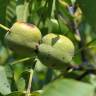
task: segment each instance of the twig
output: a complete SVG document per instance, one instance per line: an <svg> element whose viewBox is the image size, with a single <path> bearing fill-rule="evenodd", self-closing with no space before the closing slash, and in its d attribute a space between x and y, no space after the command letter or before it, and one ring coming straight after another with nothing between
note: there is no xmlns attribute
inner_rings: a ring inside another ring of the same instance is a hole
<svg viewBox="0 0 96 96"><path fill-rule="evenodd" d="M1 24L0 23L0 27L7 31L9 31L11 30L7 27Z"/></svg>
<svg viewBox="0 0 96 96"><path fill-rule="evenodd" d="M88 70L86 71L78 77L77 76L76 80L81 80L87 75L92 74L91 70Z"/></svg>
<svg viewBox="0 0 96 96"><path fill-rule="evenodd" d="M80 51L81 53L82 60L84 63L89 61L88 60L88 58L87 60L85 53L86 55L85 51L86 53L85 49L84 51L85 47L84 49L85 45L82 37L81 36L80 32L77 25L77 23L73 18L73 26L75 33L79 36L81 41L79 43L79 48L82 50ZM75 4L72 5L68 8L71 15L74 15L74 9L75 11L74 7L75 9ZM82 48L83 46L83 50Z"/></svg>

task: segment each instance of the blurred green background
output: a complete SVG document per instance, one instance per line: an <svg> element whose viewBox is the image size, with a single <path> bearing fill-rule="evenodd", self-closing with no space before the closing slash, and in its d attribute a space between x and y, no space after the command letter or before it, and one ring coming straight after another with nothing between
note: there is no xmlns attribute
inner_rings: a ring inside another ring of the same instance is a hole
<svg viewBox="0 0 96 96"><path fill-rule="evenodd" d="M34 24L40 29L43 36L49 33L52 33L64 35L71 39L74 44L75 48L75 54L73 58L72 63L76 65L76 66L80 65L84 67L84 71L73 71L66 74L67 73L62 74L67 78L75 79L78 77L84 72L88 69L96 69L96 18L96 1L94 0L65 0L0 0L0 24L2 24L8 27L9 28L17 21L21 21ZM14 52L8 48L4 40L4 35L5 37L6 32L4 29L0 28L0 91L1 95L0 96L6 95L15 91L18 93L14 93L8 96L22 96L23 92L26 90L28 82L29 76L29 71L28 69L34 64L33 60L30 59L26 61L26 58L24 58L21 56L19 56ZM63 73L61 71L52 69L45 66L40 62L38 58L35 59L37 60L36 65L34 71L32 86L31 91L41 90L43 87L51 82L55 79L60 77L59 76ZM96 87L96 76L92 74L88 74L82 79L80 81L89 83ZM32 93L33 95L31 96L40 96L36 93ZM53 95L49 91L50 95L46 95L44 96L49 96ZM21 62L17 60L25 60L24 62ZM87 96L93 96L93 92L92 94ZM78 96L76 95L71 95L70 93L70 96ZM61 96L65 96L67 95L63 95ZM76 91L79 92L79 90ZM17 92L22 92L20 93ZM57 95L60 96L62 95ZM86 95L81 95L84 96Z"/></svg>

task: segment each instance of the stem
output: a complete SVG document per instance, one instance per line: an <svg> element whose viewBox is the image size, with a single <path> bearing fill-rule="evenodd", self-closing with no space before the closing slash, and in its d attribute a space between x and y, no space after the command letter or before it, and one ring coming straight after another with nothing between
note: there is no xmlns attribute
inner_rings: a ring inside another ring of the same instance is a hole
<svg viewBox="0 0 96 96"><path fill-rule="evenodd" d="M77 76L76 80L81 80L86 76L91 73L89 72L91 71L86 71L78 77Z"/></svg>
<svg viewBox="0 0 96 96"><path fill-rule="evenodd" d="M18 60L12 62L11 65L19 63L30 60L31 59L33 58L28 57L26 58L25 58Z"/></svg>
<svg viewBox="0 0 96 96"><path fill-rule="evenodd" d="M9 31L11 30L7 27L1 24L0 23L0 27L7 31Z"/></svg>
<svg viewBox="0 0 96 96"><path fill-rule="evenodd" d="M31 86L32 82L33 73L33 69L30 69L30 73L28 85L27 91L25 96L29 96L30 94L31 88L32 84Z"/></svg>
<svg viewBox="0 0 96 96"><path fill-rule="evenodd" d="M72 23L73 24L73 29L78 36L80 37L79 48L82 50L80 51L81 53L82 60L83 62L88 62L88 60L86 56L86 51L84 50L85 49L84 47L85 47L85 43L84 43L84 37L82 37L82 36L79 29L77 23L74 19L74 18ZM74 6L76 5L74 4L68 7L68 9L71 15L74 15ZM84 49L81 49L81 48L84 48Z"/></svg>

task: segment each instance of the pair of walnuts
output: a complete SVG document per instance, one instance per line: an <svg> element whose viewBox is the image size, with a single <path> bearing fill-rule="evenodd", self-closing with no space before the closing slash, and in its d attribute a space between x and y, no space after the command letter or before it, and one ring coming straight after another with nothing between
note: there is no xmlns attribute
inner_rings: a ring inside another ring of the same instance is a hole
<svg viewBox="0 0 96 96"><path fill-rule="evenodd" d="M71 40L65 36L61 35L57 35L52 33L50 33L46 35L42 38L42 35L39 29L34 25L21 22L16 22L10 29L5 36L6 44L7 42L8 47L16 52L16 53L28 56L32 56L34 55L38 56L38 57L42 63L48 66L49 67L56 69L60 69L60 70L64 68L71 61L73 56L74 56L74 46Z"/></svg>

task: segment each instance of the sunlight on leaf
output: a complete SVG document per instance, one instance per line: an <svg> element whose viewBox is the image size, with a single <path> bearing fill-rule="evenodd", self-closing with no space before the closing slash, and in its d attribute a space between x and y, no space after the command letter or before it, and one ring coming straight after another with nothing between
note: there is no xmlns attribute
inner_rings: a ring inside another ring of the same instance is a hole
<svg viewBox="0 0 96 96"><path fill-rule="evenodd" d="M4 67L0 67L0 93L2 93L4 95L11 93L11 91L9 83L7 79L7 78Z"/></svg>

